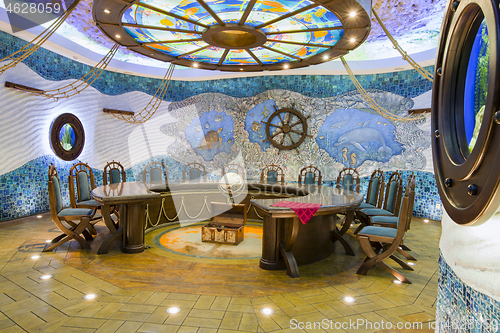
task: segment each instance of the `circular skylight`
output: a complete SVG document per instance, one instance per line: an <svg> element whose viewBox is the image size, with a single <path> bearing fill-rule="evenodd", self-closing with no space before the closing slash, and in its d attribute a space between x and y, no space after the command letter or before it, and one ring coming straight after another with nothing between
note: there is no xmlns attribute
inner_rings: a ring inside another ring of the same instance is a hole
<svg viewBox="0 0 500 333"><path fill-rule="evenodd" d="M328 61L343 55L360 45L368 36L370 29L370 1L362 0L328 1L304 0L300 1L292 0L204 0L142 0L129 4L116 0L96 0L93 9L93 16L101 30L118 43L130 49L153 58L185 66L228 71L251 71L274 70L303 67Z"/></svg>

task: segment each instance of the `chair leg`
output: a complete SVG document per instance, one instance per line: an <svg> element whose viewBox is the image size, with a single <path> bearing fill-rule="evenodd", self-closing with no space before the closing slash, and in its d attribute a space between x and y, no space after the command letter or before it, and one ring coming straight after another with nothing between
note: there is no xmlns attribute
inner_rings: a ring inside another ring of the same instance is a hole
<svg viewBox="0 0 500 333"><path fill-rule="evenodd" d="M393 268L388 265L384 262L379 262L378 264L382 267L388 271L400 281L404 283L412 284L411 283L411 281L409 280L403 275Z"/></svg>
<svg viewBox="0 0 500 333"><path fill-rule="evenodd" d="M401 244L400 247L405 251L411 251L411 249L406 246L407 245Z"/></svg>
<svg viewBox="0 0 500 333"><path fill-rule="evenodd" d="M403 269L408 270L409 270L413 271L414 269L405 262L396 256L395 255L391 255L390 258L400 265Z"/></svg>
<svg viewBox="0 0 500 333"><path fill-rule="evenodd" d="M402 248L398 248L397 251L398 252L403 255L406 259L414 261L417 261L417 259L412 256L412 255L408 253L404 250Z"/></svg>
<svg viewBox="0 0 500 333"><path fill-rule="evenodd" d="M79 235L87 228L90 223L90 217L82 217L80 223L76 224L71 221L67 221L68 224L73 226L68 229L59 221L55 222L57 226L65 235L60 235L54 238L51 243L53 243L52 245L44 249L43 252L51 251L60 245L72 239L74 239L78 242L82 249L86 249L90 250L90 245Z"/></svg>

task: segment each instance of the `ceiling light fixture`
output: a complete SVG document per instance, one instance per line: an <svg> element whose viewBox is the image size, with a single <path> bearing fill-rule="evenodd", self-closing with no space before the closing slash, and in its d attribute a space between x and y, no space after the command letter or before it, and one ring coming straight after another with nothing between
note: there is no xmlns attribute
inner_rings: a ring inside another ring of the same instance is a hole
<svg viewBox="0 0 500 333"><path fill-rule="evenodd" d="M112 12L110 10L106 9L104 9L103 12L107 14L110 14Z"/></svg>
<svg viewBox="0 0 500 333"><path fill-rule="evenodd" d="M116 33L115 38L119 38L118 39L122 37L118 34L117 35Z"/></svg>
<svg viewBox="0 0 500 333"><path fill-rule="evenodd" d="M323 58L325 60L329 59L328 55L324 55Z"/></svg>
<svg viewBox="0 0 500 333"><path fill-rule="evenodd" d="M266 315L270 315L274 313L274 312L275 311L270 308L262 308L260 311L261 313Z"/></svg>
<svg viewBox="0 0 500 333"><path fill-rule="evenodd" d="M233 6L231 1L173 1L177 4L167 8L161 8L162 1L139 0L134 2L107 0L94 0L92 8L93 15L100 30L119 44L142 54L149 55L153 49L156 53L153 58L186 67L195 67L193 63L198 63L200 69L239 72L278 70L316 65L323 55L328 55L321 61L331 60L346 54L363 43L370 33L371 21L371 2L360 0L329 1L319 0L297 1L282 0L268 1L239 1L246 4L239 6ZM156 24L164 18L177 27L194 26L188 29L158 31ZM113 8L113 15L103 16L101 12ZM346 34L355 40L345 46ZM149 36L147 42L143 41L145 35ZM116 34L127 37L120 39ZM347 12L341 8L350 8ZM359 29L360 25L367 29ZM356 19L350 19L355 14Z"/></svg>
<svg viewBox="0 0 500 333"><path fill-rule="evenodd" d="M287 65L286 63L284 66L285 69L288 69L289 67L288 63Z"/></svg>
<svg viewBox="0 0 500 333"><path fill-rule="evenodd" d="M167 309L166 312L170 314L175 314L180 312L180 308L178 307L171 307Z"/></svg>
<svg viewBox="0 0 500 333"><path fill-rule="evenodd" d="M196 62L195 64L194 62L193 67L198 68L198 64Z"/></svg>
<svg viewBox="0 0 500 333"><path fill-rule="evenodd" d="M351 38L350 41L351 43L352 41L352 43L356 41L356 39L355 38Z"/></svg>

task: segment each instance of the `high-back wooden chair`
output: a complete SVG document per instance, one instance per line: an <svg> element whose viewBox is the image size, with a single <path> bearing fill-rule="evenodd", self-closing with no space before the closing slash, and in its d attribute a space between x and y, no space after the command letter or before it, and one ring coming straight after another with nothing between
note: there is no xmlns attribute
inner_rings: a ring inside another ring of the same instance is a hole
<svg viewBox="0 0 500 333"><path fill-rule="evenodd" d="M184 168L182 178L183 182L196 180L201 181L202 176L203 174L203 180L207 182L207 175L205 167L202 164L195 162L187 164Z"/></svg>
<svg viewBox="0 0 500 333"><path fill-rule="evenodd" d="M91 240L93 239L87 229L90 225L90 219L94 212L94 210L86 208L63 208L61 193L61 185L54 165L50 165L48 173L48 181L49 203L52 220L58 228L63 234L53 239L48 247L43 250L45 252L50 251L62 244L74 238L78 242L82 249L90 249L90 247L86 240ZM84 239L79 235L84 234Z"/></svg>
<svg viewBox="0 0 500 333"><path fill-rule="evenodd" d="M223 169L222 176L223 176L227 173L235 173L239 174L245 181L245 172L244 167L238 164L234 163L231 163L223 167Z"/></svg>
<svg viewBox="0 0 500 333"><path fill-rule="evenodd" d="M350 191L354 191L359 193L360 187L360 180L358 171L355 169L350 167L346 167L340 171L337 180L336 188Z"/></svg>
<svg viewBox="0 0 500 333"><path fill-rule="evenodd" d="M365 208L356 210L356 215L361 223L355 231L354 233L358 233L364 226L370 225L370 216L384 215L389 216L397 216L399 215L401 200L403 192L402 179L401 173L395 170L391 175L387 183L382 208Z"/></svg>
<svg viewBox="0 0 500 333"><path fill-rule="evenodd" d="M301 186L302 184L307 185L316 185L321 186L322 182L322 178L321 171L317 168L311 165L308 166L303 168L302 168L299 173L298 180L298 185Z"/></svg>
<svg viewBox="0 0 500 333"><path fill-rule="evenodd" d="M113 160L112 162L109 162L105 165L103 175L103 185L114 184L122 182L126 182L126 174L124 168L120 163Z"/></svg>
<svg viewBox="0 0 500 333"><path fill-rule="evenodd" d="M148 164L144 167L143 174L143 182L152 182L157 183L164 182L166 185L168 182L168 173L167 168L163 162L152 162Z"/></svg>
<svg viewBox="0 0 500 333"><path fill-rule="evenodd" d="M360 205L358 209L369 208L381 208L383 203L383 195L385 187L384 176L383 172L379 168L372 173L369 181L367 193L365 202Z"/></svg>
<svg viewBox="0 0 500 333"><path fill-rule="evenodd" d="M268 165L262 169L260 177L260 182L262 183L275 184L279 183L284 186L284 169L277 165L271 164L272 165Z"/></svg>
<svg viewBox="0 0 500 333"><path fill-rule="evenodd" d="M90 208L95 210L100 208L100 204L92 199L91 192L95 187L95 180L92 168L88 165L84 163L76 163L70 168L68 180L71 206L73 208ZM75 189L75 183L76 185L76 192Z"/></svg>
<svg viewBox="0 0 500 333"><path fill-rule="evenodd" d="M395 276L400 282L411 283L407 278L395 269L385 263L384 260L390 257L404 269L409 270L414 270L408 264L394 255L402 243L411 220L415 191L415 180L413 177L412 184L407 189L401 205L401 211L398 217L397 229L384 227L372 226L365 227L359 232L358 237L361 246L367 257L356 273L366 275L369 269L377 265L381 266ZM382 245L377 247L377 251L372 247Z"/></svg>

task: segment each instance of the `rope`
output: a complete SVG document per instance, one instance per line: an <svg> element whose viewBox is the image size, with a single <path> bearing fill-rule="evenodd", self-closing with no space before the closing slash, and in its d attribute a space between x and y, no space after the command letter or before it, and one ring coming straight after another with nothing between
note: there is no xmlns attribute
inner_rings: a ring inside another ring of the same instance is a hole
<svg viewBox="0 0 500 333"><path fill-rule="evenodd" d="M387 29L377 14L374 8L372 6L372 11L378 22L381 27L394 46L395 49L402 55L403 59L404 60L405 60L416 70L426 79L431 80L429 81L433 82L433 75L426 70L422 67L409 56L400 46Z"/></svg>
<svg viewBox="0 0 500 333"><path fill-rule="evenodd" d="M158 225L160 221L162 215L170 222L176 221L179 216L179 212L183 209L186 216L192 219L198 218L202 213L204 208L206 207L208 212L211 213L210 209L207 202L207 196L204 196L204 202L200 210L196 216L192 216L187 212L186 207L184 203L184 197L181 197L181 205L177 211L177 214L173 218L169 218L164 207L165 198L162 199L160 211L158 215L158 218L155 224L151 221L149 210L149 205L146 206L146 218L145 229L147 228L148 222L151 227L154 227Z"/></svg>
<svg viewBox="0 0 500 333"><path fill-rule="evenodd" d="M14 67L32 54L49 38L53 35L55 31L59 28L75 8L79 2L79 0L75 0L71 6L47 28L39 35L26 45L17 51L6 57L0 60L0 62L9 61L10 59L10 62L0 67L0 76L7 70Z"/></svg>
<svg viewBox="0 0 500 333"><path fill-rule="evenodd" d="M378 113L384 118L400 122L409 122L418 121L424 119L426 115L422 115L402 117L396 115L384 109L375 102L364 89L356 78L354 74L348 65L343 56L340 57L342 62L352 81L356 87L358 91L363 97L368 104Z"/></svg>
<svg viewBox="0 0 500 333"><path fill-rule="evenodd" d="M45 91L39 92L26 90L29 92L36 95L40 95L45 97L54 99L56 101L61 98L68 98L75 95L80 93L93 83L102 73L110 62L116 53L120 45L115 44L103 59L102 59L86 74L79 79L61 88Z"/></svg>
<svg viewBox="0 0 500 333"><path fill-rule="evenodd" d="M174 71L175 65L171 63L155 94L143 110L136 115L128 116L122 114L118 114L112 113L113 116L126 122L132 124L141 124L145 122L151 118L157 110L161 103L171 81L171 78Z"/></svg>

